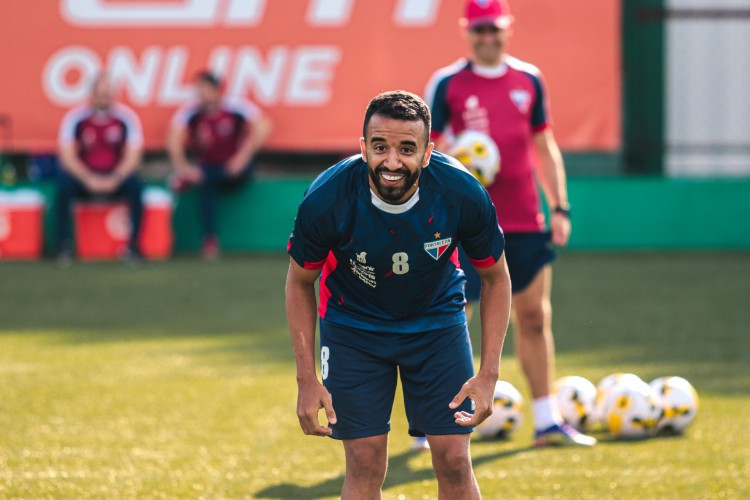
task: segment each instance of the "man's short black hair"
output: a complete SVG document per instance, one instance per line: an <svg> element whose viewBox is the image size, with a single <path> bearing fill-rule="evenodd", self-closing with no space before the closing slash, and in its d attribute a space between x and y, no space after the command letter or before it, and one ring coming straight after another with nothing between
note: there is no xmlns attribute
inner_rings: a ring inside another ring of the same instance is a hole
<svg viewBox="0 0 750 500"><path fill-rule="evenodd" d="M215 74L207 70L199 72L196 76L196 81L198 82L205 83L213 87L218 89L221 85L221 79Z"/></svg>
<svg viewBox="0 0 750 500"><path fill-rule="evenodd" d="M368 105L364 120L363 133L363 137L366 137L368 125L372 116L376 114L395 119L409 121L421 121L425 126L426 135L425 140L425 144L429 143L431 118L429 107L425 103L420 97L412 93L401 90L395 90L382 93L373 98Z"/></svg>

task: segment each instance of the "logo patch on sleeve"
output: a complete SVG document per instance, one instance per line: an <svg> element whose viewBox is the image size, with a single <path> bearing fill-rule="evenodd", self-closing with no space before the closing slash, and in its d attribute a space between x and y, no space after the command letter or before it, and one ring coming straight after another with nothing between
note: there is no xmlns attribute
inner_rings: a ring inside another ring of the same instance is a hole
<svg viewBox="0 0 750 500"><path fill-rule="evenodd" d="M449 247L453 239L449 237L435 241L429 242L424 243L424 248L427 253L433 258L437 260L444 254Z"/></svg>

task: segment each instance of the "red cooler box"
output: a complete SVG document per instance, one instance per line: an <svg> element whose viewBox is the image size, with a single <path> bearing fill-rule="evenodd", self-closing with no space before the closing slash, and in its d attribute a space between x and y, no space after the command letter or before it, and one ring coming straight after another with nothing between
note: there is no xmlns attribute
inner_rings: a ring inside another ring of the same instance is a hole
<svg viewBox="0 0 750 500"><path fill-rule="evenodd" d="M74 208L74 216L76 232L76 254L82 260L111 260L119 257L127 245L130 232L129 210L126 204L117 202L95 202L91 203L78 203ZM173 242L172 223L172 197L166 190L155 188L146 188L143 195L144 208L143 221L139 242L144 257L154 260L163 260L170 256Z"/></svg>
<svg viewBox="0 0 750 500"><path fill-rule="evenodd" d="M0 192L0 259L4 260L19 259L37 259L41 257L43 242L43 222L44 200L41 194L31 189L22 189L14 191Z"/></svg>

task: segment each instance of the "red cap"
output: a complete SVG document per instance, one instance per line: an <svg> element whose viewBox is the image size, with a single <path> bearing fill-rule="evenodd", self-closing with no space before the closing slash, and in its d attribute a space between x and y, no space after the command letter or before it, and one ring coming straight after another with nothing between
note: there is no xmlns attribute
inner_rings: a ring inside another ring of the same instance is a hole
<svg viewBox="0 0 750 500"><path fill-rule="evenodd" d="M465 17L460 19L461 26L470 29L484 25L493 25L501 29L508 29L513 21L513 17L510 13L510 9L506 0L470 0L466 2Z"/></svg>

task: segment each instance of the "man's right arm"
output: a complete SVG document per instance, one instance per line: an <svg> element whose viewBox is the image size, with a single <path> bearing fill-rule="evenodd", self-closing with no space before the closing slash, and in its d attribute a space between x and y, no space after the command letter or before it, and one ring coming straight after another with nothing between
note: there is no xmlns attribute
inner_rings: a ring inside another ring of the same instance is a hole
<svg viewBox="0 0 750 500"><path fill-rule="evenodd" d="M297 370L298 395L297 406L297 413L300 424L304 433L309 435L328 436L333 432L329 427L320 425L317 413L324 408L329 422L335 424L336 418L330 395L318 379L315 366L315 336L317 317L315 291L315 282L320 274L320 270L312 270L304 268L291 258L286 283L286 310Z"/></svg>
<svg viewBox="0 0 750 500"><path fill-rule="evenodd" d="M177 173L196 183L202 179L202 173L200 169L188 161L185 149L185 145L187 137L187 129L184 125L177 123L173 119L167 138L167 151L171 161Z"/></svg>

